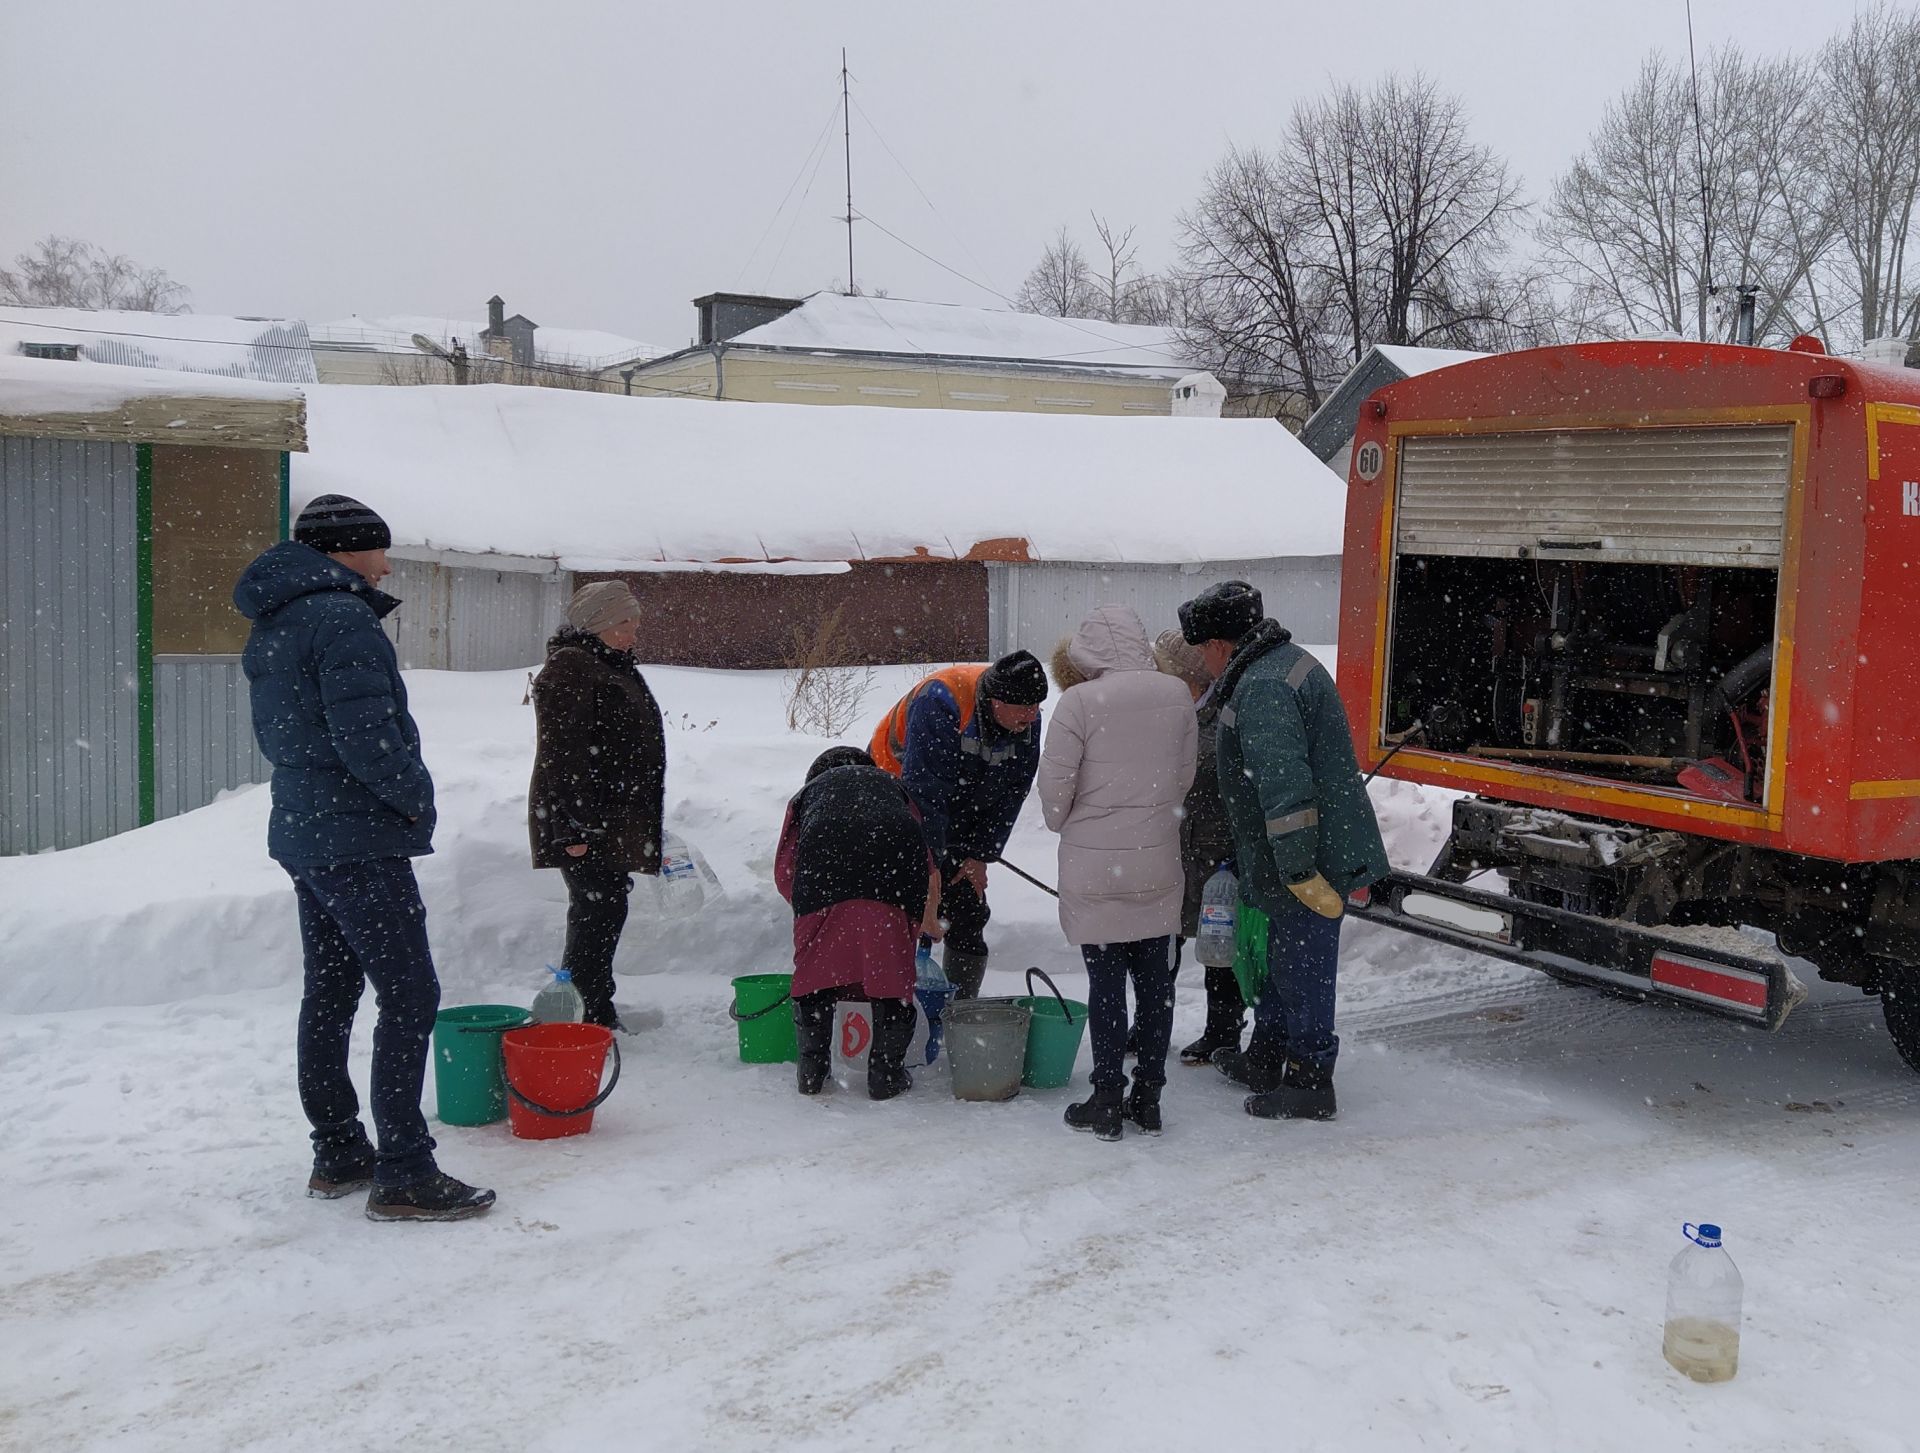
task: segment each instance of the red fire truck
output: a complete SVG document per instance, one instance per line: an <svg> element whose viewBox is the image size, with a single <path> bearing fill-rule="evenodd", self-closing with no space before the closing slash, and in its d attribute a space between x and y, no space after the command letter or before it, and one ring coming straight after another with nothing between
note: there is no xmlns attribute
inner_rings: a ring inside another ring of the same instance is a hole
<svg viewBox="0 0 1920 1453"><path fill-rule="evenodd" d="M1789 350L1662 342L1577 345L1485 358L1383 387L1361 406L1350 468L1338 679L1364 768L1460 791L1446 848L1425 872L1398 871L1353 905L1358 915L1603 987L1673 1000L1776 1029L1804 994L1782 953L1878 998L1899 1053L1920 1070L1920 372L1842 361L1802 338Z"/></svg>

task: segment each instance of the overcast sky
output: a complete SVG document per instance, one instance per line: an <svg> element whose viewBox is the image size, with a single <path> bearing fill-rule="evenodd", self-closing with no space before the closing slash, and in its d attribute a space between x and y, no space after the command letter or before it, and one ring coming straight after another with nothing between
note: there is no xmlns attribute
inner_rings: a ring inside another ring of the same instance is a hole
<svg viewBox="0 0 1920 1453"><path fill-rule="evenodd" d="M1503 151L1536 197L1575 151L1650 47L1685 52L1685 0L1369 0L1363 5L1299 3L875 3L422 3L0 0L0 259L50 231L78 235L167 270L191 289L194 310L326 319L399 313L479 316L492 292L543 325L604 329L668 346L688 341L694 295L733 288L795 294L845 283L846 246L838 113L840 46L853 72L854 207L955 271L947 272L865 224L856 224L857 280L897 296L997 305L955 272L1010 295L1060 222L1086 233L1089 209L1138 226L1144 264L1167 261L1174 219L1228 143L1268 141L1294 103L1336 83L1421 68L1467 99L1479 137ZM1701 51L1733 38L1755 50L1810 49L1853 14L1854 0L1693 0ZM831 117L831 142L815 175L802 166Z"/></svg>

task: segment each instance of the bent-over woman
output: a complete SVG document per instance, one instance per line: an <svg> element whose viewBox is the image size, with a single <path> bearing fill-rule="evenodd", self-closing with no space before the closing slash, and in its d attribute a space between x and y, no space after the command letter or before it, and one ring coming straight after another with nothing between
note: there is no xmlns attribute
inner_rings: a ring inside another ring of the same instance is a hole
<svg viewBox="0 0 1920 1453"><path fill-rule="evenodd" d="M875 766L868 752L842 745L822 753L809 768L804 785L787 807L775 859L775 885L794 911L794 969L792 1001L798 1048L797 1089L804 1095L818 1094L829 1070L835 1004L864 997L872 1008L873 1036L868 1063L868 1094L874 1100L889 1100L912 1087L904 1062L916 1025L915 962L920 936L941 937L938 917L940 875L924 834L919 810L899 780Z"/></svg>

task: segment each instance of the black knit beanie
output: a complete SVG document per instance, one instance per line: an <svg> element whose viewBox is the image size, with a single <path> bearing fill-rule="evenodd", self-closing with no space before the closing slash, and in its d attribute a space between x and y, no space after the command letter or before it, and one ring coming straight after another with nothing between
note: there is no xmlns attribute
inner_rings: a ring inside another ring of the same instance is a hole
<svg viewBox="0 0 1920 1453"><path fill-rule="evenodd" d="M980 679L979 690L986 698L1014 706L1038 706L1046 699L1049 688L1048 678L1040 661L1030 651L1019 650L1002 657L991 664Z"/></svg>
<svg viewBox="0 0 1920 1453"><path fill-rule="evenodd" d="M807 771L805 781L809 783L829 771L848 766L874 767L874 761L866 751L852 746L841 745L829 748L815 759Z"/></svg>
<svg viewBox="0 0 1920 1453"><path fill-rule="evenodd" d="M1231 580L1216 584L1179 607L1178 614L1183 637L1190 644L1199 645L1210 640L1239 641L1259 625L1265 614L1261 593L1245 581Z"/></svg>
<svg viewBox="0 0 1920 1453"><path fill-rule="evenodd" d="M392 542L389 527L379 515L362 503L344 495L330 494L316 497L300 513L293 530L293 539L326 554L349 553L390 547Z"/></svg>

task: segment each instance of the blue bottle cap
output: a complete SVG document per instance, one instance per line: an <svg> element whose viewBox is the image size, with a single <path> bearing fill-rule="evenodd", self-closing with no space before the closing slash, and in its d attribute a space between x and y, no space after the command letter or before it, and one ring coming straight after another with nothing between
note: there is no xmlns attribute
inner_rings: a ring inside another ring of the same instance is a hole
<svg viewBox="0 0 1920 1453"><path fill-rule="evenodd" d="M1722 1230L1719 1225L1711 1223L1684 1223L1682 1232L1699 1245L1706 1248L1717 1248L1721 1246Z"/></svg>
<svg viewBox="0 0 1920 1453"><path fill-rule="evenodd" d="M571 974L570 970L562 968L555 968L553 972L557 981L570 983L571 979Z"/></svg>

